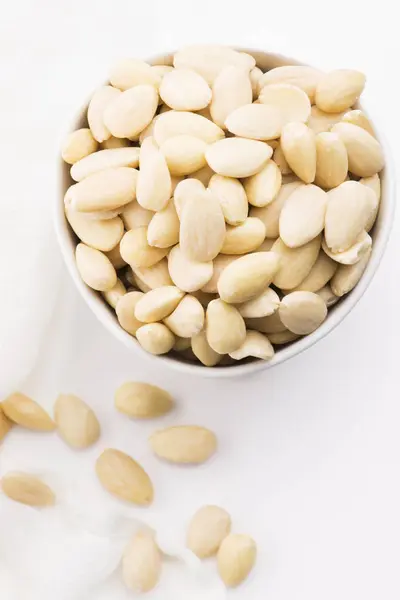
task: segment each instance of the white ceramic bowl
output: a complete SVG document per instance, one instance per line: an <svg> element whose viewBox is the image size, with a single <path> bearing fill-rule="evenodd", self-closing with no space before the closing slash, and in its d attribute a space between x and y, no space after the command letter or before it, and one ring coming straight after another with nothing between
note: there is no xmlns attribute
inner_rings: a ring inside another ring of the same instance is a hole
<svg viewBox="0 0 400 600"><path fill-rule="evenodd" d="M220 378L251 374L281 363L302 352L324 337L342 321L358 302L368 287L377 269L385 249L394 217L394 170L385 138L379 127L379 120L363 106L373 123L378 139L382 145L385 157L385 169L381 174L382 196L379 215L372 232L373 243L371 259L358 285L329 310L327 319L315 332L277 350L273 359L268 362L256 359L235 365L208 368L198 364L185 362L176 354L157 356L150 355L140 347L136 339L123 330L120 326L113 310L106 304L101 295L85 285L81 279L76 267L74 252L77 241L66 220L64 213L64 194L72 182L69 173L69 166L60 159L60 187L55 209L55 225L58 239L65 262L75 284L83 298L99 320L113 335L134 352L148 360L152 360L154 364L161 363L184 373ZM279 66L293 64L304 64L294 59L280 54L245 48L237 48L251 54L256 58L257 64L263 71ZM78 113L69 130L71 131L83 126L87 126L86 116L87 102ZM172 53L152 57L147 61L153 64L172 64Z"/></svg>

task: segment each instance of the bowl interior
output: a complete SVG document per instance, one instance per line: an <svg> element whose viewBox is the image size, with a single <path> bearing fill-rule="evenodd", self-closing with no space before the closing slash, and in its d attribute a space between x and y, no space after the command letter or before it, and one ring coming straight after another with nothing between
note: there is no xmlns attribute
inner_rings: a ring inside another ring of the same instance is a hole
<svg viewBox="0 0 400 600"><path fill-rule="evenodd" d="M252 373L281 363L311 346L330 332L353 308L366 290L381 260L387 241L393 219L394 205L394 196L392 176L393 171L386 142L376 119L362 104L362 108L370 117L385 154L385 169L380 173L382 194L379 214L371 234L373 241L371 258L364 274L357 286L346 296L339 300L337 304L330 308L325 322L313 333L287 345L276 348L275 358L268 362L257 359L247 359L236 364L208 368L196 363L188 362L175 353L154 357L142 349L135 338L121 328L113 311L98 293L86 286L81 279L76 267L74 255L77 238L70 228L64 214L64 195L69 186L73 183L69 171L69 166L60 159L60 196L57 200L55 214L55 222L58 239L66 265L78 289L88 305L97 317L109 331L128 347L149 359L155 359L181 371L206 376L228 377ZM237 48L254 56L259 67L264 71L278 66L304 64L292 58L274 53L245 48ZM87 126L86 114L88 103L87 101L71 124L69 131ZM173 54L168 53L151 57L148 61L151 64L172 64Z"/></svg>

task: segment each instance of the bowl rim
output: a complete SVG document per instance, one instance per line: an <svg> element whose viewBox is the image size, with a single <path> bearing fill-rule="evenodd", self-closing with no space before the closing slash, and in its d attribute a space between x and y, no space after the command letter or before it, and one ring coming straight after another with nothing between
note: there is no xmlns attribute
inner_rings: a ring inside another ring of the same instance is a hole
<svg viewBox="0 0 400 600"><path fill-rule="evenodd" d="M356 287L348 294L342 297L321 326L314 332L280 348L270 361L256 360L243 364L208 367L201 364L185 362L175 355L152 355L145 351L133 336L123 330L115 316L100 295L85 284L79 276L74 258L74 248L71 241L71 235L65 215L63 198L65 193L64 179L66 166L60 156L59 169L59 193L54 204L53 218L57 238L65 264L75 284L86 303L101 323L118 339L126 346L149 360L156 360L160 366L164 365L182 373L207 377L227 378L253 374L283 363L310 348L336 328L358 303L370 284L381 261L387 245L394 220L395 206L395 196L394 165L390 149L377 117L372 115L371 119L378 139L382 146L385 158L384 174L380 181L384 183L382 191L380 208L381 218L379 232L374 239L373 249L366 269ZM283 64L313 66L278 52L232 45L236 50L249 53L255 57L260 56L269 57ZM88 104L90 96L79 111L76 111L68 126L67 133L74 130ZM150 56L146 62L157 64L166 63L175 51ZM362 109L370 117L371 112L365 105L363 100Z"/></svg>

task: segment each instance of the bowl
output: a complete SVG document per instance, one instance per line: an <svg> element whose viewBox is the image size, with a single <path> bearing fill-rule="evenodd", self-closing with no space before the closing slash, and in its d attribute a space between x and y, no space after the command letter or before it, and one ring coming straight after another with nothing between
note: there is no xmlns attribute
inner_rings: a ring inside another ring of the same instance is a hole
<svg viewBox="0 0 400 600"><path fill-rule="evenodd" d="M371 119L376 135L382 146L385 158L385 169L380 173L382 194L379 214L371 234L373 239L371 258L361 279L354 289L329 310L326 320L315 332L278 349L270 362L256 359L225 366L208 367L184 361L177 353L158 356L151 355L141 348L137 340L121 328L115 315L100 294L86 286L81 279L76 266L74 254L77 241L65 217L64 210L64 194L72 182L69 172L69 166L60 159L59 190L54 214L57 237L66 266L80 294L100 322L119 340L128 348L138 355L186 374L220 378L248 375L280 364L308 349L337 327L356 305L367 289L382 259L389 236L394 217L394 170L386 140L379 126L379 119L370 113L363 102L362 108ZM291 65L305 65L296 59L276 53L246 48L236 48L254 56L259 67L264 71L278 66ZM73 120L68 132L87 125L86 116L87 101ZM146 60L151 64L172 64L172 53L165 53Z"/></svg>

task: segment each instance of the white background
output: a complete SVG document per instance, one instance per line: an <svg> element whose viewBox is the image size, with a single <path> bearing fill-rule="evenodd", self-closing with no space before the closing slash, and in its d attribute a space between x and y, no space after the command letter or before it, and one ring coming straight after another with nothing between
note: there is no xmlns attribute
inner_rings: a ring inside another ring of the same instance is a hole
<svg viewBox="0 0 400 600"><path fill-rule="evenodd" d="M98 448L71 463L61 441L13 432L0 457L1 469L33 465L71 481L81 467L90 480L92 460L106 444L123 448L141 460L151 474L158 492L154 508L178 529L201 503L216 502L231 510L237 531L250 532L259 544L259 561L249 582L228 597L252 600L397 600L400 596L400 433L400 407L398 383L399 294L400 218L399 211L384 260L364 298L340 327L306 353L277 368L248 379L216 381L188 378L167 370L154 370L154 364L129 353L97 323L76 293L62 267L59 301L52 325L51 346L42 348L38 368L28 383L29 392L49 409L59 391L78 393L96 407L103 424L104 435ZM355 67L367 72L366 99L383 124L396 162L399 158L399 74L400 38L394 5L388 0L368 4L360 0L323 3L310 0L269 3L263 0L146 1L122 0L16 0L3 6L0 27L0 138L2 175L0 193L0 264L2 299L0 322L0 348L12 368L24 353L34 321L27 323L26 338L16 345L9 325L38 296L44 304L49 299L36 284L41 275L30 262L41 247L42 269L54 268L54 287L57 292L59 260L49 234L52 204L56 201L56 161L61 132L67 128L69 118L94 86L104 79L112 59L127 55L143 57L194 41L212 41L286 52L322 67ZM158 383L175 394L180 409L164 423L196 422L212 428L220 438L220 454L208 465L193 472L158 464L144 443L154 424L137 425L126 421L113 412L113 389L124 380L138 378ZM8 508L0 502L0 536ZM85 505L87 479L76 492ZM20 453L22 464L12 465L13 450ZM0 380L6 376L6 365L0 365Z"/></svg>

